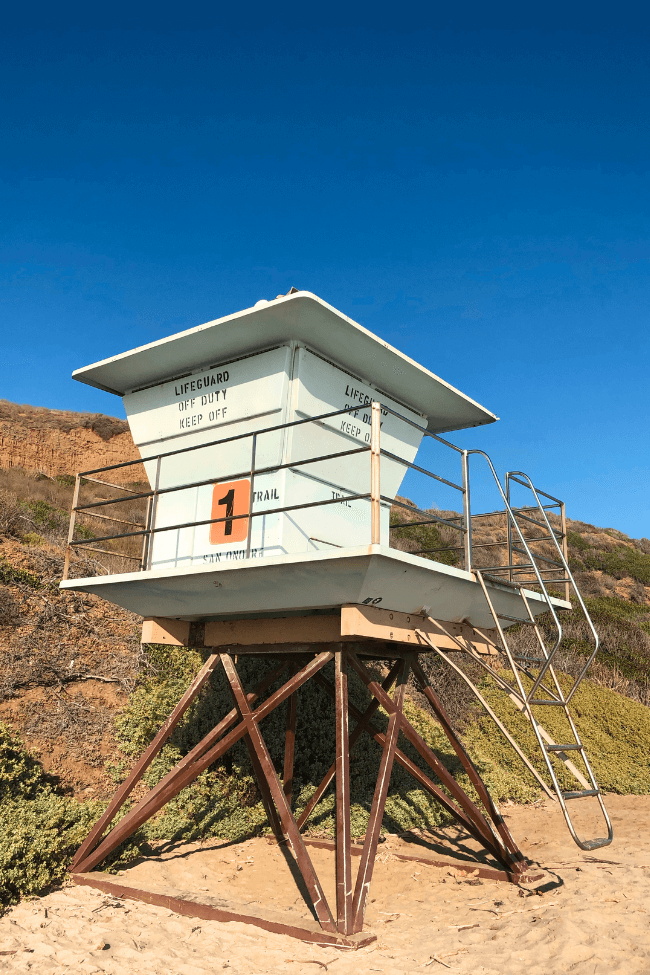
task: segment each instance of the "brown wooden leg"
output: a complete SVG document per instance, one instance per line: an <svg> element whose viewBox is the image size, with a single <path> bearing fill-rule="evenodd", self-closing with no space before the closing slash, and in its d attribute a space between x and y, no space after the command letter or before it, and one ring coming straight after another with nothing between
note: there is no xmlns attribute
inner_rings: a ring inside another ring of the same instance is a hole
<svg viewBox="0 0 650 975"><path fill-rule="evenodd" d="M485 837L459 807L414 764L398 747L395 753L395 761L413 776L419 784L449 812L456 821L491 853L497 860L501 860L501 852L496 843L488 844ZM358 722L354 734L358 736L365 731L384 749L386 737L366 716L370 708L363 715L353 704L349 703L349 713ZM329 682L319 674L314 678L327 692L334 699L334 690ZM396 664L397 670L401 665L401 660ZM381 687L386 690L386 680ZM378 708L379 702L375 699L374 703ZM302 822L298 820L299 827Z"/></svg>
<svg viewBox="0 0 650 975"><path fill-rule="evenodd" d="M500 843L480 810L459 785L443 764L406 719L401 720L401 729L408 740L432 769L440 781L448 790L480 833L484 845L510 870L518 869L517 862L507 850ZM353 652L348 651L348 660L373 695L379 699L381 705L390 716L395 710L395 704L372 677Z"/></svg>
<svg viewBox="0 0 650 975"><path fill-rule="evenodd" d="M297 821L298 829L302 828L334 778L336 773L336 762L334 762L325 775ZM357 723L356 727L350 736L349 751L351 752L358 739L365 729L365 722L369 720L379 707L379 703L374 697L363 715L359 712L352 705L348 705L349 713L353 714ZM382 683L382 688L388 691L397 677L401 664L399 660L393 667L388 675ZM333 699L335 699L335 690L320 672L315 678L316 682L323 686Z"/></svg>
<svg viewBox="0 0 650 975"><path fill-rule="evenodd" d="M237 719L236 709L223 719L196 748L202 754L190 765L181 763L164 778L164 788L156 787L156 799L150 802L148 796L118 824L113 829L92 854L77 866L77 871L84 872L91 870L164 805L224 754L247 733L247 725L243 722L233 729L220 741L205 752L205 743L208 738L213 741L226 731ZM333 653L325 651L319 654L257 708L253 714L256 722L270 713L333 658Z"/></svg>
<svg viewBox="0 0 650 975"><path fill-rule="evenodd" d="M337 904L337 927L342 934L352 934L352 877L351 854L350 797L347 665L343 652L338 651L335 658L336 674L335 679L336 697L335 701L336 741L336 878Z"/></svg>
<svg viewBox="0 0 650 975"><path fill-rule="evenodd" d="M246 726L246 730L253 744L274 802L279 813L283 828L296 858L298 866L309 892L316 915L322 927L328 931L335 931L336 927L323 890L288 804L254 715L249 706L232 658L229 654L221 654L221 660L239 710Z"/></svg>
<svg viewBox="0 0 650 975"><path fill-rule="evenodd" d="M398 679L393 703L394 709L389 718L389 722L368 825L355 887L353 906L353 933L362 930L368 892L373 872L379 836L401 724L403 703L408 675L408 664L403 660Z"/></svg>
<svg viewBox="0 0 650 975"><path fill-rule="evenodd" d="M144 773L158 753L206 682L210 677L218 660L218 655L213 654L207 660L181 699L149 745L145 750L127 778L119 787L109 805L80 846L72 861L70 869L75 869L99 842L103 833L110 824Z"/></svg>

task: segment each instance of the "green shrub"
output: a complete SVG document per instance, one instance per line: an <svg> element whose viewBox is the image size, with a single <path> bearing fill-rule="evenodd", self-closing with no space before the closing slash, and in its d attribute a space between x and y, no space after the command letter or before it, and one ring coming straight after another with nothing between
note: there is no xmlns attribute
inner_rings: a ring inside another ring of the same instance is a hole
<svg viewBox="0 0 650 975"><path fill-rule="evenodd" d="M570 709L597 781L603 791L624 794L650 794L650 767L647 758L650 747L650 709L615 692L585 680L573 698ZM535 783L533 776L525 769L489 717L484 716L466 730L466 743L471 754L480 754L486 764L502 770L505 763L518 767L521 781L532 789ZM485 697L540 773L550 783L536 738L528 720L490 680L486 679L481 689ZM537 708L537 718L557 743L573 740L561 708ZM576 781L565 769L561 761L555 760L555 766L562 788L576 789ZM575 752L568 755L584 775L585 770ZM500 799L511 798L498 783L495 798ZM566 689L571 679L562 678Z"/></svg>
<svg viewBox="0 0 650 975"><path fill-rule="evenodd" d="M41 765L24 747L19 739L4 725L0 724L0 908L17 902L21 896L39 893L63 878L72 855L88 831L98 812L97 804L80 804L60 793L54 780L45 773Z"/></svg>
<svg viewBox="0 0 650 975"><path fill-rule="evenodd" d="M66 516L64 512L42 499L26 500L21 502L24 508L29 511L32 519L37 526L46 529L55 529L60 527L66 520Z"/></svg>
<svg viewBox="0 0 650 975"><path fill-rule="evenodd" d="M36 547L41 546L44 542L43 536L35 532L29 532L22 536L22 542L29 545L36 546Z"/></svg>
<svg viewBox="0 0 650 975"><path fill-rule="evenodd" d="M6 559L0 560L0 583L7 585L15 584L28 586L35 589L40 588L41 583L37 576L23 569L12 566Z"/></svg>
<svg viewBox="0 0 650 975"><path fill-rule="evenodd" d="M577 544L574 540L574 533L570 533L569 541L573 548L580 550L577 556L573 551L570 562L572 569L597 570L604 572L616 579L630 577L645 585L650 585L650 555L635 547L624 545L620 545L611 551L589 547L585 540L580 535L581 544Z"/></svg>

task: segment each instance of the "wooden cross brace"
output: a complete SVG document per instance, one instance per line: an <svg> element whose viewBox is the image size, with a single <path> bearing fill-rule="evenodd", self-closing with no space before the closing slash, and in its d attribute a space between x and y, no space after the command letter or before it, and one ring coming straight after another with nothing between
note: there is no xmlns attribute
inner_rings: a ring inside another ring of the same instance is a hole
<svg viewBox="0 0 650 975"><path fill-rule="evenodd" d="M393 764L397 760L429 794L513 876L521 875L528 865L518 849L479 774L454 731L438 697L428 683L415 652L402 654L380 685L352 649L340 642L317 654L301 667L294 654L284 659L247 694L244 689L232 655L224 652L210 657L80 847L69 869L75 874L87 874L177 794L226 753L238 741L244 738L267 816L277 841L289 844L305 884L313 912L323 932L345 937L361 932ZM300 687L313 678L335 701L336 759L298 819L291 813L297 692ZM106 834L109 826L220 660L235 707L154 787ZM370 735L383 749L370 815L355 882L352 877L351 848L349 753L364 732ZM336 916L332 913L301 832L314 808L334 779L336 783ZM458 783L405 717L403 709L408 678L412 672L484 805L484 813ZM281 784L259 726L261 721L283 702L288 701L283 778ZM348 668L352 668L373 696L363 714L348 699ZM435 775L438 785L397 747L400 731ZM290 663L294 672L286 682L258 706L254 707ZM385 734L371 722L379 706L389 715ZM335 659L335 685L322 675L323 666ZM351 734L348 727L349 715L357 722ZM387 692L395 685L392 698Z"/></svg>

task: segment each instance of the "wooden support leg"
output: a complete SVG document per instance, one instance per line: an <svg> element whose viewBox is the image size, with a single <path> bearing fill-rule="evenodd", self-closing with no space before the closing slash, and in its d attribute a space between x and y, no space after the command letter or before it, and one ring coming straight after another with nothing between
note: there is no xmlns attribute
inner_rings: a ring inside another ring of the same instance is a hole
<svg viewBox="0 0 650 975"><path fill-rule="evenodd" d="M403 718L401 724L402 731L408 740L432 769L438 778L462 808L467 818L471 820L481 836L481 842L509 870L518 870L517 861L500 843L480 810L459 785L435 754L407 720ZM395 710L395 704L372 677L353 652L348 651L347 655L350 663L372 694L379 699L381 705L390 716Z"/></svg>
<svg viewBox="0 0 650 975"><path fill-rule="evenodd" d="M338 651L335 658L336 674L335 679L336 743L336 858L337 924L339 931L344 934L352 934L352 877L351 854L350 796L348 709L347 665L343 652Z"/></svg>
<svg viewBox="0 0 650 975"><path fill-rule="evenodd" d="M500 849L495 843L488 844L485 837L467 816L449 797L446 793L432 782L398 747L395 753L395 761L411 774L419 784L443 806L461 826L490 852L497 860L501 860ZM386 737L369 719L368 713L371 709L372 703L363 715L353 704L348 703L349 714L358 722L354 732L350 739L350 749L358 736L365 731L384 749ZM334 699L334 690L329 682L319 673L315 679L326 691ZM387 690L388 677L382 684L382 689ZM375 711L380 703L374 698ZM402 662L398 662L395 668L399 669ZM327 784L331 781L328 771ZM325 783L325 778L319 789ZM301 826L301 819L297 824Z"/></svg>
<svg viewBox="0 0 650 975"><path fill-rule="evenodd" d="M455 732L440 700L431 687L416 657L412 658L412 667L414 674L445 733L468 775L486 810L494 823L505 846L519 864L512 865L516 869L526 869L528 865L513 838L504 820L492 799L486 786L460 740Z"/></svg>
<svg viewBox="0 0 650 975"><path fill-rule="evenodd" d="M302 828L334 778L336 773L336 763L333 763L325 775L297 821L298 829ZM350 752L365 729L365 722L369 720L379 707L379 702L373 698L362 716L353 706L349 705L349 712L353 714L358 723L350 736L349 747ZM393 667L388 675L382 683L382 689L389 691L398 674L401 664L399 660ZM315 679L329 694L335 700L335 692L328 680L322 679L322 674L318 674Z"/></svg>
<svg viewBox="0 0 650 975"><path fill-rule="evenodd" d="M335 931L336 927L323 890L321 886L308 853L287 802L253 712L251 712L232 658L229 654L221 654L221 660L239 710L242 715L246 730L253 744L271 794L279 813L283 827L310 895L316 915L322 927L327 931Z"/></svg>
<svg viewBox="0 0 650 975"><path fill-rule="evenodd" d="M366 902L374 866L379 836L402 719L402 710L408 675L408 663L403 660L398 679L394 700L394 708L390 716L385 742L360 864L357 875L353 905L353 932L362 931Z"/></svg>
<svg viewBox="0 0 650 975"><path fill-rule="evenodd" d="M189 765L185 758L155 789L156 795L153 801L147 796L121 821L113 829L92 854L87 857L76 867L81 873L91 870L173 797L193 781L206 769L225 754L231 747L247 733L247 724L243 721L222 738L218 743L205 750L207 740L215 741L238 719L237 709L233 709L194 750L201 755ZM255 721L260 720L270 713L333 658L333 653L326 651L319 654L257 708L253 715Z"/></svg>
<svg viewBox="0 0 650 975"><path fill-rule="evenodd" d="M218 655L214 654L210 656L181 699L144 752L125 781L119 787L108 807L93 827L73 858L70 869L74 870L94 848L99 842L103 833L110 824L132 791L175 728L212 673L218 661Z"/></svg>

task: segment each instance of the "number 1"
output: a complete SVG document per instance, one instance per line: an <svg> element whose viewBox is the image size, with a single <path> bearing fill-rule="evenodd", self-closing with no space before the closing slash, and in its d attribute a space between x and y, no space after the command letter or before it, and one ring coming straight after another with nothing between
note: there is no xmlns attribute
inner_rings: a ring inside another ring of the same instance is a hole
<svg viewBox="0 0 650 975"><path fill-rule="evenodd" d="M224 535L231 536L233 524L232 518L233 514L235 492L233 488L231 488L224 497L218 501L218 505L226 505L226 520L224 524Z"/></svg>

